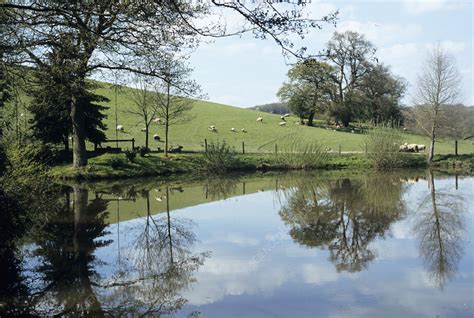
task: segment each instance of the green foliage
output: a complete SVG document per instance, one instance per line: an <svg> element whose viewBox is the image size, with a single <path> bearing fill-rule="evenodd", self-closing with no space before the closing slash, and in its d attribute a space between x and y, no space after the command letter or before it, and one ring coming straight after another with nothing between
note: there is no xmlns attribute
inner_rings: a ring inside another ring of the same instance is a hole
<svg viewBox="0 0 474 318"><path fill-rule="evenodd" d="M276 155L276 160L277 164L290 168L295 169L295 168L302 169L316 168L321 166L327 162L329 156L327 152L321 144L317 142L310 142L306 143L296 140L294 142L288 145L279 151Z"/></svg>
<svg viewBox="0 0 474 318"><path fill-rule="evenodd" d="M311 58L297 64L288 71L288 75L289 81L282 86L277 95L282 101L287 103L290 110L302 119L308 119L307 125L312 127L315 114L325 114L328 110L330 106L330 98L335 90L333 78L334 68L328 64Z"/></svg>
<svg viewBox="0 0 474 318"><path fill-rule="evenodd" d="M362 110L362 118L378 123L381 122L391 121L403 124L402 108L400 101L404 95L407 84L405 80L392 74L387 66L381 64L377 64L362 78L360 87L358 91L358 100L361 104L360 107Z"/></svg>
<svg viewBox="0 0 474 318"><path fill-rule="evenodd" d="M42 68L38 68L35 73L36 87L30 92L32 100L29 106L29 110L33 115L33 125L32 127L34 136L45 142L58 144L61 143L68 149L68 138L72 133L71 108L73 97L76 98L78 105L84 113L85 131L86 137L89 141L97 143L106 139L104 131L107 127L103 122L106 116L102 113L108 108L98 104L110 101L106 97L93 93L92 90L97 88L95 83L89 82L83 89L79 91L71 86L71 80L69 79L72 75L67 73L66 60L58 53L52 52L49 59L50 65L46 69Z"/></svg>
<svg viewBox="0 0 474 318"><path fill-rule="evenodd" d="M126 157L129 162L134 162L135 159L137 154L136 150L132 149L133 150L128 150L128 149L124 152Z"/></svg>
<svg viewBox="0 0 474 318"><path fill-rule="evenodd" d="M113 157L108 160L108 164L112 169L116 170L122 168L123 168L127 165L126 164L122 158Z"/></svg>
<svg viewBox="0 0 474 318"><path fill-rule="evenodd" d="M388 124L379 124L368 131L365 140L369 159L376 170L387 170L399 167L403 165L403 155L400 153L399 148L402 143L402 137L398 129L392 127Z"/></svg>
<svg viewBox="0 0 474 318"><path fill-rule="evenodd" d="M139 147L138 152L141 157L145 157L147 154L151 152L151 150L147 147L143 146L145 147Z"/></svg>
<svg viewBox="0 0 474 318"><path fill-rule="evenodd" d="M208 145L207 150L204 155L204 170L211 173L221 174L224 173L230 169L235 165L237 160L236 153L232 147L228 145L225 141L221 142L218 141L216 142L211 141Z"/></svg>

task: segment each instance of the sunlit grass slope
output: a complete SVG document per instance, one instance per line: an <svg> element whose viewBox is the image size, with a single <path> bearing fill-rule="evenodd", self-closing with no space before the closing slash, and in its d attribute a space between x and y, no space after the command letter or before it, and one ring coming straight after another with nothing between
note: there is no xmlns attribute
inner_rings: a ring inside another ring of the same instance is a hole
<svg viewBox="0 0 474 318"><path fill-rule="evenodd" d="M288 145L296 141L303 142L320 142L325 148L329 148L333 151L338 151L340 145L343 152L364 151L364 136L360 134L354 134L298 125L296 116L287 118L287 124L283 127L279 126L280 116L206 101L196 101L191 112L193 119L187 123L171 127L170 138L170 143L183 145L184 150L203 151L204 139L225 141L240 151L244 141L246 152L273 152L277 143L279 150L283 150ZM119 139L136 138L136 145L144 145L145 133L140 130L145 126L140 118L126 112L127 108L131 107L132 101L129 97L132 89L125 87L119 91L117 100L118 118L118 124L124 126L125 132L118 132ZM109 84L103 83L102 87L97 90L98 93L109 98L106 122L109 128L106 134L109 139L115 139L115 93ZM150 131L150 149L164 148L164 143L152 140L153 133L164 137L164 126L152 123ZM452 153L454 149L454 142L450 140L445 140L437 143L436 153ZM416 135L406 134L404 142L428 145L428 138ZM459 153L474 153L474 146L472 141L459 142ZM217 132L212 132L207 129L211 124L217 128ZM257 117L264 117L263 124L256 121ZM127 144L122 144L122 148L130 147ZM235 128L236 132L232 132L230 128ZM241 132L242 127L248 132Z"/></svg>

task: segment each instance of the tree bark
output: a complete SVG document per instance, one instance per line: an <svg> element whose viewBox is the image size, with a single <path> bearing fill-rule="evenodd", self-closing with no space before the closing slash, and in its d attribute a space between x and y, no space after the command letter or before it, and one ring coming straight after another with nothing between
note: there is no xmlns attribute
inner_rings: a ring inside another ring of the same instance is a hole
<svg viewBox="0 0 474 318"><path fill-rule="evenodd" d="M306 124L308 126L313 126L313 123L315 112L310 112L308 118L308 120Z"/></svg>
<svg viewBox="0 0 474 318"><path fill-rule="evenodd" d="M147 148L149 148L149 127L147 124L145 128L146 129L145 146Z"/></svg>
<svg viewBox="0 0 474 318"><path fill-rule="evenodd" d="M433 159L434 154L435 140L435 126L433 125L431 130L430 139L430 147L428 155L427 162L429 164L431 164Z"/></svg>
<svg viewBox="0 0 474 318"><path fill-rule="evenodd" d="M74 140L73 147L73 167L76 168L83 167L87 165L87 155L85 141L85 122L83 110L81 109L76 96L73 95L71 105L71 114L70 114L73 127L73 136Z"/></svg>

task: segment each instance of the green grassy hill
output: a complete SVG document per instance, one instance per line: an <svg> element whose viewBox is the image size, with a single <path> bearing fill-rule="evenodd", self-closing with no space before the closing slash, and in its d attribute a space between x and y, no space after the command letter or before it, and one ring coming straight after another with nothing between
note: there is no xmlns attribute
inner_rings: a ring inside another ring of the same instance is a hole
<svg viewBox="0 0 474 318"><path fill-rule="evenodd" d="M277 125L281 121L280 116L248 109L239 108L205 101L196 101L191 112L194 119L184 124L171 127L170 138L170 144L179 144L184 146L184 150L203 151L204 139L225 141L240 151L244 141L246 152L273 152L276 144L280 150L297 139L303 142L317 141L334 151L338 151L340 145L343 152L350 151L364 151L364 135L328 130L323 128L307 127L296 124L298 121L296 117L287 117L287 124L284 128ZM125 87L120 92L117 99L119 124L124 126L125 132L118 132L119 139L135 138L138 145L144 145L145 133L141 131L144 126L139 117L127 114L125 110L133 103L129 97L131 89ZM106 122L109 128L106 134L109 139L115 139L115 95L109 84L104 83L96 92L109 98ZM164 147L164 143L154 141L151 135L156 134L164 137L164 126L152 123L150 131L150 148ZM436 153L452 153L454 149L454 142L450 140L444 140L436 144ZM428 139L422 136L407 134L404 141L409 143L428 144ZM474 146L472 141L459 142L459 153L474 153ZM210 124L216 126L218 132L212 132L207 129ZM259 117L264 117L264 122L260 123L255 120ZM231 132L231 128L235 128L237 132ZM241 128L245 128L246 133L242 132ZM130 146L123 144L123 149Z"/></svg>

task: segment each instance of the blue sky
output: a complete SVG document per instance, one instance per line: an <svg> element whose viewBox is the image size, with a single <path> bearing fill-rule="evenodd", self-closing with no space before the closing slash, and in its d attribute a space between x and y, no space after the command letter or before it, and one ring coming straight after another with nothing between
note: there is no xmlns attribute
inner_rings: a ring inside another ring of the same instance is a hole
<svg viewBox="0 0 474 318"><path fill-rule="evenodd" d="M322 50L335 30L341 31L352 30L364 34L378 49L377 55L380 61L391 66L393 73L406 79L410 86L403 102L409 105L416 81L416 77L430 48L438 42L456 58L457 65L462 76L460 103L474 105L473 53L474 5L471 0L458 1L440 0L412 1L325 1L314 0L305 9L309 16L317 18L326 13L339 9L339 20L336 28L329 25L310 34L302 43L313 53ZM194 78L202 85L203 89L209 96L209 100L241 107L247 107L277 101L276 93L286 77L288 66L282 56L279 47L272 41L254 39L250 36L219 39L211 43L203 43L192 55L190 63L195 69ZM230 25L238 22L235 17L226 15Z"/></svg>

